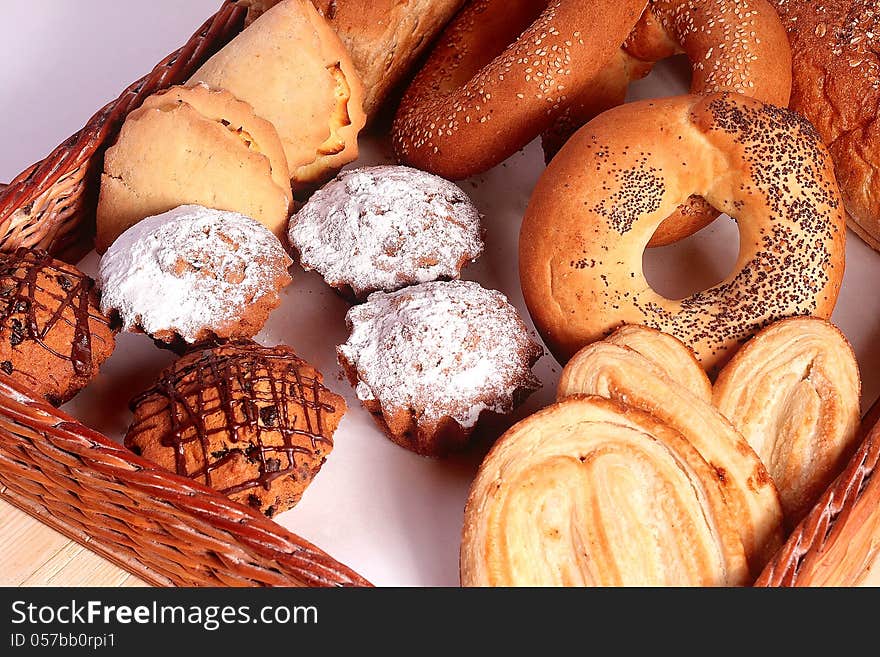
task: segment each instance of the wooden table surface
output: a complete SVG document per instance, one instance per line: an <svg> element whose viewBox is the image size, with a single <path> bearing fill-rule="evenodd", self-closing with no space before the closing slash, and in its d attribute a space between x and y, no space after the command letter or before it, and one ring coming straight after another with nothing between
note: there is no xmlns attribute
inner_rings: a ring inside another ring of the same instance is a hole
<svg viewBox="0 0 880 657"><path fill-rule="evenodd" d="M0 500L0 586L148 586L143 581L38 521L5 501Z"/></svg>

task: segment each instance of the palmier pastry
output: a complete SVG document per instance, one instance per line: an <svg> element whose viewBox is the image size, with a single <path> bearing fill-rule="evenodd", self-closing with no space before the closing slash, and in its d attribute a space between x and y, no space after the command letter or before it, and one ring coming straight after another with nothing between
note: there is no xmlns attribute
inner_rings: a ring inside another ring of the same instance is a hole
<svg viewBox="0 0 880 657"><path fill-rule="evenodd" d="M712 383L694 356L693 351L676 338L655 329L639 325L623 325L603 341L628 348L636 352L661 370L666 377L685 387L698 398L707 403L712 403Z"/></svg>
<svg viewBox="0 0 880 657"><path fill-rule="evenodd" d="M875 250L880 250L880 7L875 0L771 0L779 12L789 36L793 53L793 84L791 107L806 116L814 125L831 151L850 227Z"/></svg>
<svg viewBox="0 0 880 657"><path fill-rule="evenodd" d="M362 300L375 291L392 291L408 285L440 279L458 278L462 265L477 258L483 251L479 212L464 192L452 183L431 174L402 166L377 166L345 171L313 195L290 220L289 240L299 253L301 263L306 270L317 270L329 284L346 295Z"/></svg>
<svg viewBox="0 0 880 657"><path fill-rule="evenodd" d="M796 113L733 93L705 96L688 96L627 104L603 113L578 132L556 156L540 179L527 208L520 234L520 276L525 299L535 324L556 357L564 363L582 346L603 338L623 323L643 324L671 334L690 346L706 370L716 370L744 340L775 319L795 315L829 316L834 308L844 267L844 217L829 155L812 126ZM655 230L671 211L694 193L705 197L714 207L737 218L740 232L740 256L731 274L718 285L680 300L672 301L652 291L642 272L642 253Z"/></svg>
<svg viewBox="0 0 880 657"><path fill-rule="evenodd" d="M296 188L325 181L343 166L358 157L357 136L365 123L363 108L363 88L350 56L337 35L308 0L284 0L265 12L193 74L189 83L202 82L214 88L226 89L236 97L250 104L258 115L272 123L280 136L292 181Z"/></svg>
<svg viewBox="0 0 880 657"><path fill-rule="evenodd" d="M736 525L719 491L717 473L682 435L650 415L600 397L571 397L547 408L516 424L500 438L480 467L466 504L460 561L463 586L567 585L594 586L634 585L647 586L744 585L751 580Z"/></svg>
<svg viewBox="0 0 880 657"><path fill-rule="evenodd" d="M287 163L277 132L269 122L257 116L251 107L225 91L210 90L204 84L191 87L174 87L147 98L142 106L128 115L116 143L106 152L97 213L96 250L102 254L123 231L143 218L163 213L181 205L195 204L242 213L259 221L283 239L292 198Z"/></svg>
<svg viewBox="0 0 880 657"><path fill-rule="evenodd" d="M764 462L779 491L788 524L793 527L813 505L825 489L840 472L855 447L859 424L860 383L858 366L851 347L840 331L828 322L814 318L791 318L766 327L740 349L719 375L714 388L714 399L718 408L737 428Z"/></svg>
<svg viewBox="0 0 880 657"><path fill-rule="evenodd" d="M503 0L473 0L454 18L439 39L428 60L405 93L393 125L394 148L400 162L455 180L485 171L520 149L552 124L558 112L592 80L621 45L644 9L645 0L551 0L547 2L507 2Z"/></svg>
<svg viewBox="0 0 880 657"><path fill-rule="evenodd" d="M148 218L129 228L115 241L101 259L99 274L102 311L118 313L125 329L140 329L162 342L171 343L181 339L188 344L215 338L248 338L260 331L270 312L280 304L279 290L291 281L287 268L293 263L276 237L257 221L236 213L190 205Z"/></svg>
<svg viewBox="0 0 880 657"><path fill-rule="evenodd" d="M366 303L352 308L346 318L350 333L348 340L337 348L338 359L361 401L394 443L423 455L440 456L465 446L483 412L508 413L541 385L530 370L543 351L529 335L525 325L503 295L467 281L439 281L412 286L392 293L375 292Z"/></svg>
<svg viewBox="0 0 880 657"><path fill-rule="evenodd" d="M741 540L752 571L755 577L782 542L782 511L778 494L764 465L743 437L709 402L697 396L643 356L629 348L614 343L602 341L589 345L575 355L563 370L558 387L558 399L580 394L599 395L650 413L683 436L712 468L718 479L718 486ZM689 355L686 347L679 345L683 359Z"/></svg>
<svg viewBox="0 0 880 657"><path fill-rule="evenodd" d="M346 409L344 399L325 388L321 374L286 346L264 347L252 342L238 342L188 354L163 371L155 385L131 401L134 419L125 437L126 446L164 468L203 483L271 516L295 506L333 448L333 435Z"/></svg>
<svg viewBox="0 0 880 657"><path fill-rule="evenodd" d="M115 328L99 308L94 282L75 267L53 258L46 252L22 247L12 253L0 253L0 371L56 406L70 399L97 375L99 366L113 353Z"/></svg>

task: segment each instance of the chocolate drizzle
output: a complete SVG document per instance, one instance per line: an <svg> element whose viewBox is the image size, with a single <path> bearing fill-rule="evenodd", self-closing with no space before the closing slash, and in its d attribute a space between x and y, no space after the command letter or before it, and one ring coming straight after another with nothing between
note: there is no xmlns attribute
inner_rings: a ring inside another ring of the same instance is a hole
<svg viewBox="0 0 880 657"><path fill-rule="evenodd" d="M9 327L11 347L16 347L27 341L33 341L55 356L71 363L76 375L86 377L91 376L93 369L91 320L109 327L109 321L97 311L93 280L73 268L52 258L47 252L21 247L13 254L0 254L0 327ZM59 352L48 344L47 337L59 324L66 324L74 329L69 353ZM51 279L58 285L46 285Z"/></svg>
<svg viewBox="0 0 880 657"><path fill-rule="evenodd" d="M325 426L325 413L334 413L337 407L329 401L345 404L322 384L319 374L291 350L283 346L268 348L246 340L189 354L165 370L156 385L131 401L132 410L143 410L128 432L125 442L131 448L143 430L159 425L168 417L168 429L158 440L162 447L173 449L176 473L199 480L229 496L259 487L268 491L273 481L285 475L306 480L315 473L334 444L330 437L334 428ZM258 466L257 476L221 487L213 480L215 471L237 458ZM260 506L259 497L252 494L248 498L253 506Z"/></svg>

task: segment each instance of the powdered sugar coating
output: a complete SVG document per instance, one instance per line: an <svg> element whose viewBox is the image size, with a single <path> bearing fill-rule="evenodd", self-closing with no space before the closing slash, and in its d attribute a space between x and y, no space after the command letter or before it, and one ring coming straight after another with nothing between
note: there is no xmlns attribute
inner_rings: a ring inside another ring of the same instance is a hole
<svg viewBox="0 0 880 657"><path fill-rule="evenodd" d="M544 350L530 337L526 327L504 295L469 281L427 282L392 293L377 292L371 295L366 303L352 308L345 317L351 334L347 342L337 348L338 354L358 371L357 396L363 401L378 401L386 413L410 408L418 423L432 423L448 415L466 429L473 428L483 410L505 413L512 411L516 403L541 385L530 369Z"/></svg>
<svg viewBox="0 0 880 657"><path fill-rule="evenodd" d="M125 329L140 328L152 335L173 332L190 344L205 339L211 333L225 336L253 305L267 299L277 305L279 288L290 281L287 269L292 262L277 238L260 223L239 213L215 210L193 205L186 205L143 220L126 230L109 248L100 261L98 283L102 291L101 308L103 312L117 311Z"/></svg>
<svg viewBox="0 0 880 657"><path fill-rule="evenodd" d="M344 172L317 192L291 219L289 230L290 243L298 250L304 269L318 271L332 287L350 287L356 297L362 299L374 291L392 291L411 284L458 277L465 262L476 259L483 251L479 212L464 193L454 184L440 177L408 167L386 165L362 168Z"/></svg>

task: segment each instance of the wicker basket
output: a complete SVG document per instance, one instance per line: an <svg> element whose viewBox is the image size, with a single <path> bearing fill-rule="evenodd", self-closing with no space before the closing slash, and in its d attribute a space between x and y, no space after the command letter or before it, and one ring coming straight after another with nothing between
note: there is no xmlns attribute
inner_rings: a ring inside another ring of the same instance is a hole
<svg viewBox="0 0 880 657"><path fill-rule="evenodd" d="M0 496L141 578L158 585L369 585L364 579L317 548L250 509L188 479L160 470L70 417L34 397L0 373ZM227 0L188 42L92 117L85 127L0 191L0 249L7 251L22 246L45 248L56 254L88 251L91 244L98 177L105 147L112 141L126 115L155 91L183 81L243 28L246 8L234 0ZM880 457L880 426L873 423L880 414L880 404L865 419L866 437L846 468L763 572L757 586L856 584L865 574L874 550L870 534L880 522L880 479L871 478Z"/></svg>
<svg viewBox="0 0 880 657"><path fill-rule="evenodd" d="M207 487L159 469L30 394L0 374L0 496L35 517L143 579L157 585L227 585L320 586L369 585L366 580L309 543L251 509L235 503ZM94 230L94 210L104 149L113 139L127 114L154 92L184 81L207 59L242 29L247 8L229 0L180 48L91 118L85 127L56 148L48 157L24 171L0 192L0 250L9 251L21 246L45 248L56 255L90 243Z"/></svg>
<svg viewBox="0 0 880 657"><path fill-rule="evenodd" d="M864 417L862 425L863 440L845 469L829 487L807 517L796 527L783 547L774 557L756 582L756 586L853 586L863 583L870 574L872 562L880 550L880 477L873 477L880 455L880 399Z"/></svg>

